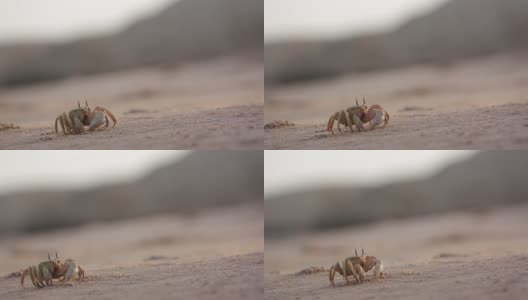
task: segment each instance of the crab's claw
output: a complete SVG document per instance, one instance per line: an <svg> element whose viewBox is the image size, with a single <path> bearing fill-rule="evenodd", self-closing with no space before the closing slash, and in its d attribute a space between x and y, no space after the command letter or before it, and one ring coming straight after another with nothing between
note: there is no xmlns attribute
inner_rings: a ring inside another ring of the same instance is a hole
<svg viewBox="0 0 528 300"><path fill-rule="evenodd" d="M78 276L81 280L84 276L84 269L72 260L68 258L65 262L66 268L66 272L62 281L69 281L76 273Z"/></svg>
<svg viewBox="0 0 528 300"><path fill-rule="evenodd" d="M384 278L383 271L383 261L376 259L376 265L375 263L374 273L375 277Z"/></svg>
<svg viewBox="0 0 528 300"><path fill-rule="evenodd" d="M384 278L383 273L383 261L379 259L378 259L374 256L366 256L365 258L366 264L365 262L364 268L365 272L367 272L373 268L374 268L374 275L375 277Z"/></svg>
<svg viewBox="0 0 528 300"><path fill-rule="evenodd" d="M376 257L372 256L366 256L365 258L365 262L364 269L366 272L370 271L376 264Z"/></svg>
<svg viewBox="0 0 528 300"><path fill-rule="evenodd" d="M96 107L94 110L94 112L101 111L99 112L103 112L110 117L113 122L113 127L115 127L117 122L117 120L113 114L112 112L105 108L101 107Z"/></svg>

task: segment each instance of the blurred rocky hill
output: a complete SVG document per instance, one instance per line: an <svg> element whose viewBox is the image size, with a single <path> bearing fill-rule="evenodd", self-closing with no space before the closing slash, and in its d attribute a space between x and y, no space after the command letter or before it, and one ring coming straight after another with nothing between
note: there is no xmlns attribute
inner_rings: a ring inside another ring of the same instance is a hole
<svg viewBox="0 0 528 300"><path fill-rule="evenodd" d="M519 203L528 201L528 187L526 179L528 175L528 153L521 151L496 151L492 152L482 152L467 160L447 167L432 177L419 180L395 183L373 188L349 188L341 186L330 188L307 190L265 200L265 237L278 237L298 232L324 229L350 225L362 224L389 219L403 218L459 210L483 211L495 206Z"/></svg>
<svg viewBox="0 0 528 300"><path fill-rule="evenodd" d="M116 220L165 213L193 214L208 208L241 204L250 202L262 206L263 198L263 151L201 151L192 153L181 160L154 171L143 178L134 182L99 187L75 191L35 191L4 196L0 196L0 234L12 234L29 231L35 231L61 227L73 226L91 222Z"/></svg>
<svg viewBox="0 0 528 300"><path fill-rule="evenodd" d="M180 0L158 14L139 21L117 34L101 37L86 38L63 44L7 45L0 48L0 86L13 86L58 79L74 75L115 71L144 66L171 66L192 61L230 55L244 55L261 62L263 47L263 2L258 0Z"/></svg>
<svg viewBox="0 0 528 300"><path fill-rule="evenodd" d="M418 64L431 64L446 65L463 59L509 51L527 50L528 46L528 0L452 0L429 13L413 18L395 30L390 32L362 36L333 41L304 41L282 42L266 45L265 50L265 76L267 85L283 84L333 76L345 73L364 72L389 68L395 68Z"/></svg>

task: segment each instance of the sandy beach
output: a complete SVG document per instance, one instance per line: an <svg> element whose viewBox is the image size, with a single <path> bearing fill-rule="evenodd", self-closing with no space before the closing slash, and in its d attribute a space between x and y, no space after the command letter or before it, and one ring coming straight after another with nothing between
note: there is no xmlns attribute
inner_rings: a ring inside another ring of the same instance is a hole
<svg viewBox="0 0 528 300"><path fill-rule="evenodd" d="M214 59L209 61L168 68L149 68L91 76L80 76L60 81L10 89L0 90L0 123L13 124L21 129L0 131L0 149L200 149L261 149L263 142L263 65L254 57L249 55ZM65 136L54 132L54 121L61 113L76 108L78 100L84 103L86 98L92 107L99 106L109 109L117 118L117 126L108 130L93 132L78 136Z"/></svg>
<svg viewBox="0 0 528 300"><path fill-rule="evenodd" d="M394 70L372 72L365 74L353 74L331 79L266 89L265 123L281 120L293 122L295 126L265 130L265 149L528 149L528 143L528 83L525 54L504 54L444 65L426 65ZM331 114L341 109L354 105L356 97L361 101L362 97L366 97L368 105L379 104L391 115L388 127L365 132L351 134L348 129L341 134L332 135L326 131L326 125Z"/></svg>
<svg viewBox="0 0 528 300"><path fill-rule="evenodd" d="M210 299L261 299L263 292L264 245L262 206L249 204L217 209L212 209L193 215L165 215L115 222L95 224L74 228L3 239L0 248L1 299L31 299L36 297L60 299L84 299L94 297L101 299L187 299L191 298ZM25 289L21 287L19 278L9 277L10 273L46 259L47 253L57 251L62 258L72 257L85 268L86 278L82 281L73 280L67 283L55 282L53 287L37 289L27 280Z"/></svg>
<svg viewBox="0 0 528 300"><path fill-rule="evenodd" d="M464 299L524 299L528 290L528 239L525 234L528 229L526 218L528 206L522 205L474 212L460 212L395 221L387 221L359 227L348 227L336 230L292 236L285 240L266 240L265 285L265 299ZM376 256L384 261L386 279L373 279L363 284L346 285L344 279L338 275L335 289L330 286L327 272L297 275L299 271L314 266L328 267L347 256L353 255L354 248L365 248L368 254Z"/></svg>

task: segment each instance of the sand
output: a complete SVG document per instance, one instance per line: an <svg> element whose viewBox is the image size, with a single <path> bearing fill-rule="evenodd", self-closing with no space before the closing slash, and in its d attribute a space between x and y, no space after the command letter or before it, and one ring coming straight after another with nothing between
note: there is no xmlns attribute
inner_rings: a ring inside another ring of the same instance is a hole
<svg viewBox="0 0 528 300"><path fill-rule="evenodd" d="M264 246L263 233L263 211L260 205L249 204L230 208L216 209L190 216L178 215L156 216L126 221L99 224L4 239L0 245L0 299L27 299L37 297L55 299L85 299L89 298L108 299L262 299L263 291ZM58 251L63 258L73 257L86 269L86 278L82 281L73 280L67 283L55 282L53 287L38 289L26 280L26 288L21 288L19 278L7 278L5 275L46 258L48 252Z"/></svg>
<svg viewBox="0 0 528 300"><path fill-rule="evenodd" d="M354 74L327 80L266 89L265 123L283 119L292 122L297 126L265 130L265 149L528 149L528 60L525 54L507 54L438 66L417 66L403 69L373 72L365 74ZM367 99L367 104L380 104L391 116L389 126L361 133L352 134L348 131L333 136L325 131L329 116L338 110L354 105L356 96L360 101L364 95Z"/></svg>
<svg viewBox="0 0 528 300"><path fill-rule="evenodd" d="M265 283L265 299L480 299L525 299L528 288L528 224L526 220L528 205L514 207L495 209L473 213L456 213L396 221L388 221L361 227L349 227L331 231L300 235L283 240L266 240ZM370 254L382 259L385 265L385 279L372 279L366 283L346 285L342 276L338 276L335 289L330 286L327 272L319 272L307 275L294 275L298 271L311 266L329 266L353 254L354 248L363 248Z"/></svg>
<svg viewBox="0 0 528 300"><path fill-rule="evenodd" d="M257 59L250 57L229 57L204 62L165 68L149 68L92 76L81 76L61 81L16 88L0 90L0 123L16 124L20 129L0 132L0 149L211 149L263 149L263 66ZM114 129L89 133L79 136L67 136L54 134L54 121L58 115L76 107L79 99L83 104L86 97L92 107L101 106L111 110L119 121Z"/></svg>

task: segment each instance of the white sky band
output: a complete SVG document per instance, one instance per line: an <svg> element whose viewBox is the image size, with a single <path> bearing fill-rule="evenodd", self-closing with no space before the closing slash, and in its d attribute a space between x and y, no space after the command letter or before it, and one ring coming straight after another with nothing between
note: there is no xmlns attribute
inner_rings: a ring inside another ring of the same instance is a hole
<svg viewBox="0 0 528 300"><path fill-rule="evenodd" d="M357 35L368 32L384 31L395 27L415 15L425 13L446 2L448 0L372 0L368 1L360 0L264 0L265 18L265 42L292 39L302 39L333 38L351 35Z"/></svg>
<svg viewBox="0 0 528 300"><path fill-rule="evenodd" d="M13 42L25 42L34 40L43 41L51 40L56 41L64 40L104 33L110 33L121 29L140 18L153 14L178 0L122 0L100 1L70 0L47 0L43 1L29 0L1 0L0 5L0 16L1 20L0 33L0 44L7 44Z"/></svg>
<svg viewBox="0 0 528 300"><path fill-rule="evenodd" d="M77 188L134 179L162 165L177 160L190 152L188 151L165 151L161 150L147 151L136 150L114 151L98 150L74 151L41 151L37 150L19 151L11 151L5 150L0 152L0 164L2 168L0 175L0 195L12 192L22 191L27 189L48 188Z"/></svg>
<svg viewBox="0 0 528 300"><path fill-rule="evenodd" d="M292 151L283 150L279 151L265 151L264 158L265 158L264 185L265 198L287 192L301 189L331 186L342 184L349 187L358 186L375 186L390 182L430 175L451 163L463 160L475 154L476 151L455 150L451 151L422 150L418 151L410 150L350 150ZM358 168L362 175L358 177Z"/></svg>

